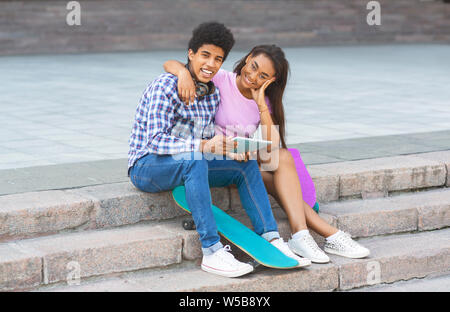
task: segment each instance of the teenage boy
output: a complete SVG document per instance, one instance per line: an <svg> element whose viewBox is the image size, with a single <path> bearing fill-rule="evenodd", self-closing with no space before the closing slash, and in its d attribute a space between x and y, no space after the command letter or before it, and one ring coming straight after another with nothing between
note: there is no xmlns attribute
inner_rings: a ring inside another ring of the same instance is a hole
<svg viewBox="0 0 450 312"><path fill-rule="evenodd" d="M253 266L239 261L221 244L211 207L210 187L221 187L233 184L237 186L242 204L250 218L256 233L269 241L276 241L278 248L284 252L289 252L288 246L280 238L267 195L256 160L252 160L245 162L223 159L222 155L233 149L234 145L230 138L214 135L214 116L220 100L219 90L212 87L210 81L220 68L234 44L233 35L223 24L213 22L200 24L194 31L188 47L188 68L195 81L199 84L209 84L209 89L203 97L197 97L192 105L186 107L177 94L177 77L168 73L162 74L147 87L138 105L130 139L128 171L131 181L138 189L148 192L169 191L180 185L184 185L186 190L186 199L199 234L203 253L201 268L205 271L228 277L238 277L253 271ZM301 259L289 253L305 266L305 259ZM210 157L214 154L221 157Z"/></svg>

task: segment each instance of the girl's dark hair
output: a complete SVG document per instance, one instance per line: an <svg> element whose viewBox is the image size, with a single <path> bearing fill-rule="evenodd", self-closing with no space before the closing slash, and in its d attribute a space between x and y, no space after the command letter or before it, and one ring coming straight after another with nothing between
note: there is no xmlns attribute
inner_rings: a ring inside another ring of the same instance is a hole
<svg viewBox="0 0 450 312"><path fill-rule="evenodd" d="M289 64L285 57L285 55L281 48L275 45L260 45L254 47L250 52L235 64L234 71L237 75L241 75L241 70L246 64L247 57L251 55L253 57L263 54L267 56L272 61L275 71L275 76L276 80L268 86L265 92L266 95L269 99L271 107L273 120L275 125L279 125L280 142L282 148L287 148L285 138L285 115L282 100L288 77L290 71L289 68Z"/></svg>
<svg viewBox="0 0 450 312"><path fill-rule="evenodd" d="M194 29L190 40L188 45L188 49L192 49L195 54L201 46L205 44L211 44L219 47L223 49L224 53L224 62L235 42L233 35L229 29L224 26L226 25L216 22L207 22L201 24Z"/></svg>

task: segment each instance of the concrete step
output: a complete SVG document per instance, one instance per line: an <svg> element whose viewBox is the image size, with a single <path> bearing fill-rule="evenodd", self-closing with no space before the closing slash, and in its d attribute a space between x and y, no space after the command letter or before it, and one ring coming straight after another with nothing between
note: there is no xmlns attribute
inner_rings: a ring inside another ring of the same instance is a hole
<svg viewBox="0 0 450 312"><path fill-rule="evenodd" d="M355 238L366 237L408 232L417 232L440 229L450 226L450 189L445 188L423 192L407 193L385 198L351 200L329 203L322 205L319 215L327 222L338 229L348 232ZM171 230L183 237L184 242L183 257L189 260L193 260L201 257L201 248L196 231L184 231L181 227L179 221L169 223ZM278 226L280 234L286 241L291 238L291 231L287 217L283 210L278 207L273 210ZM251 223L247 215L239 209L237 212L228 212L251 229ZM321 248L325 241L323 237L311 230L312 235Z"/></svg>
<svg viewBox="0 0 450 312"><path fill-rule="evenodd" d="M170 192L151 194L139 191L129 182L101 185L65 190L53 190L0 196L0 242L65 232L79 231L113 227L153 220L166 220L186 214L174 203ZM367 199L392 195L403 192L449 187L450 151L428 153L309 166L308 169L315 183L318 201L323 208L323 203L359 198ZM212 188L213 203L226 210L238 211L242 209L236 187ZM277 203L272 199L272 206L277 207Z"/></svg>
<svg viewBox="0 0 450 312"><path fill-rule="evenodd" d="M140 224L103 230L85 231L77 233L65 233L44 237L21 240L0 244L0 290L11 290L24 288L67 280L73 270L79 269L81 278L112 273L166 266L182 262L182 237L168 230L166 226L155 224Z"/></svg>
<svg viewBox="0 0 450 312"><path fill-rule="evenodd" d="M0 196L0 242L65 232L78 231L107 228L138 223L142 221L155 221L168 219L187 214L176 205L170 192L156 193L152 194L139 191L130 182L122 183L108 184L65 190L55 190ZM213 188L211 191L214 202L225 208L229 207L229 197L226 189Z"/></svg>
<svg viewBox="0 0 450 312"><path fill-rule="evenodd" d="M320 212L324 214L329 214L336 218L336 226L340 229L352 234L353 237L365 237L386 234L413 231L419 231L432 230L450 226L450 188L434 190L423 192L416 192L381 198L361 200L352 200L322 204Z"/></svg>
<svg viewBox="0 0 450 312"><path fill-rule="evenodd" d="M400 234L359 239L359 242L371 249L371 255L365 259L349 259L331 255L332 262L327 264L314 264L307 268L288 270L281 270L271 269L259 266L254 272L243 277L233 279L220 277L201 271L197 263L191 262L186 262L179 266L121 274L113 276L78 280L76 285L64 283L44 286L34 290L59 292L66 291L238 291L244 292L263 291L325 291L359 289L363 287L386 283L392 283L397 281L449 274L450 260L450 228L440 230L409 234Z"/></svg>
<svg viewBox="0 0 450 312"><path fill-rule="evenodd" d="M69 263L77 265L83 270L81 276L85 277L171 265L186 260L195 260L201 258L201 247L197 231L185 231L181 226L182 216L171 220L142 222L138 224L99 230L90 230L68 233L61 233L49 236L0 243L0 269L3 277L0 281L0 289L17 289L65 280L70 272ZM326 204L320 214L324 220L342 230L349 232L354 237L376 236L392 233L413 232L443 228L450 226L450 189L440 189L431 191L399 195L389 198L358 200ZM280 233L287 241L290 236L290 227L285 213L279 208L274 210ZM251 228L250 219L241 212L231 214ZM244 261L251 260L248 256L236 248L237 258ZM313 236L322 248L325 239L312 231ZM223 239L224 244L230 243Z"/></svg>
<svg viewBox="0 0 450 312"><path fill-rule="evenodd" d="M0 196L0 290L22 289L66 280L73 270L80 269L80 276L88 278L94 276L161 267L180 263L182 259L195 260L202 256L197 231L184 231L180 225L184 213L174 202L169 192L150 194L138 191L129 183L119 183L66 190L59 190ZM378 159L372 163L350 162L344 166L338 165L332 170L326 165L329 175L323 175L315 184L338 178L338 188L342 189L347 176L366 177L384 176L382 185L393 191L389 197L373 198L363 195L361 199L342 200L351 198L347 196L339 197L340 201L321 204L321 215L326 221L356 237L362 237L404 232L411 232L437 229L449 226L450 189L442 186L447 185L447 164L442 162L448 158L446 153L427 153L427 155L409 157L409 162L402 158L403 162L402 168L393 169L396 163L392 158L377 165ZM250 223L240 206L236 188L212 188L213 201L220 207L232 213L246 224ZM284 213L271 198L281 235L287 239L290 233L289 225ZM426 192L395 193L401 189L391 179L397 179L405 185L405 172L409 172L410 190L422 189ZM373 184L364 183L363 189L374 190ZM313 233L320 244L324 239ZM421 173L422 180L414 177L417 172ZM311 172L319 170L317 166ZM428 163L427 157L433 159ZM239 256L246 256L241 252Z"/></svg>
<svg viewBox="0 0 450 312"><path fill-rule="evenodd" d="M392 193L408 191L441 186L450 186L450 151L437 152L414 154L402 156L388 157L361 160L308 166L308 170L315 183L319 202L327 202L350 198L363 198L386 197Z"/></svg>
<svg viewBox="0 0 450 312"><path fill-rule="evenodd" d="M450 273L445 275L437 276L432 276L424 278L417 278L406 281L399 281L394 283L386 284L381 284L373 286L369 286L353 290L348 290L351 292L450 292Z"/></svg>

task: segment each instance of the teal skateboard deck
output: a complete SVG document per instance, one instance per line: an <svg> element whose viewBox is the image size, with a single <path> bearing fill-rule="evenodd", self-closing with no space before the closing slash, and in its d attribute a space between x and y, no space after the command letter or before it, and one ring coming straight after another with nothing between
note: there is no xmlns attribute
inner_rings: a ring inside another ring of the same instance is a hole
<svg viewBox="0 0 450 312"><path fill-rule="evenodd" d="M229 215L216 206L212 205L213 214L216 222L219 233L228 240L246 253L259 263L268 267L282 269L288 269L298 267L298 261L289 257L288 257L270 243L240 222ZM178 186L171 192L175 201L181 208L190 213L191 213L186 200L184 186Z"/></svg>

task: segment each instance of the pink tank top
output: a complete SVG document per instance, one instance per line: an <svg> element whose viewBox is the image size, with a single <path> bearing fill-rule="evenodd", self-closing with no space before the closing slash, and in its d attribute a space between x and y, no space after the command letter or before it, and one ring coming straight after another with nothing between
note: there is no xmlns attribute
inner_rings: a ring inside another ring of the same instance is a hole
<svg viewBox="0 0 450 312"><path fill-rule="evenodd" d="M256 103L253 99L248 99L241 94L236 84L236 73L229 72L221 68L213 78L212 81L219 90L221 100L215 115L215 130L216 134L221 134L231 136L239 136L248 137L252 136L257 129L260 123L260 117L258 107ZM272 110L268 99L266 96L266 102L270 111Z"/></svg>

